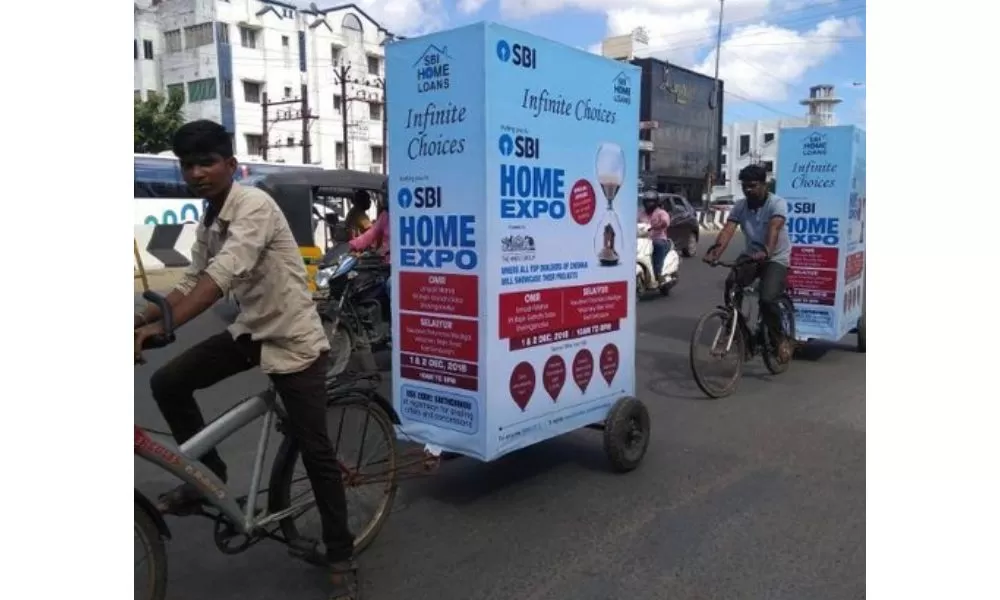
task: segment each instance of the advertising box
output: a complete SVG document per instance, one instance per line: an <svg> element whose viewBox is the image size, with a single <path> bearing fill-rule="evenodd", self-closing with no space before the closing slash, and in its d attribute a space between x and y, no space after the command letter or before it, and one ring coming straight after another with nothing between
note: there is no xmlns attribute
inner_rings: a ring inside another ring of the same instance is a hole
<svg viewBox="0 0 1000 600"><path fill-rule="evenodd" d="M858 324L864 305L865 238L865 132L854 126L812 128L782 128L779 137L776 193L788 202L787 226L792 248L788 284L795 307L796 333L799 339L813 338L839 340Z"/></svg>
<svg viewBox="0 0 1000 600"><path fill-rule="evenodd" d="M495 24L483 23L393 43L386 48L393 323L393 404L400 418L399 437L486 461L603 419L616 399L634 394L636 207L640 69Z"/></svg>

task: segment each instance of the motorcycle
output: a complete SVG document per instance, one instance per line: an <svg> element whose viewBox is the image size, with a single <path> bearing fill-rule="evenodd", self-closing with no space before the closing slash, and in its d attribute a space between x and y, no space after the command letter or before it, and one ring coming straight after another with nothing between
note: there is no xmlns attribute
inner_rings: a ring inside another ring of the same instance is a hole
<svg viewBox="0 0 1000 600"><path fill-rule="evenodd" d="M663 263L660 282L653 274L653 242L649 235L649 224L639 222L637 240L636 287L636 296L637 300L650 291L658 289L661 295L667 296L678 281L680 259L672 241L668 239L669 248Z"/></svg>
<svg viewBox="0 0 1000 600"><path fill-rule="evenodd" d="M315 278L317 307L331 346L331 362L327 377L334 378L345 370L352 355L361 350L372 363L363 367L367 371L375 368L370 353L391 348L391 316L386 283L389 277L389 266L385 264L382 256L372 252L355 255L351 253L349 244L343 243L330 248L321 261Z"/></svg>

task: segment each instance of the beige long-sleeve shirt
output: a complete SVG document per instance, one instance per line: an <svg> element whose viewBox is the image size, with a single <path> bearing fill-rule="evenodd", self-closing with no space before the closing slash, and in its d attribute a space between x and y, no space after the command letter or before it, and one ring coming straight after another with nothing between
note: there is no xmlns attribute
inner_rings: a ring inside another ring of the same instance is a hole
<svg viewBox="0 0 1000 600"><path fill-rule="evenodd" d="M261 343L261 369L266 373L294 373L307 367L330 347L308 286L304 261L285 217L273 199L263 190L234 183L221 211L210 225L199 223L192 249L192 262L175 288L186 295L191 291L202 273L208 274L225 294L229 294L240 305L240 314L228 329L234 338L244 334Z"/></svg>

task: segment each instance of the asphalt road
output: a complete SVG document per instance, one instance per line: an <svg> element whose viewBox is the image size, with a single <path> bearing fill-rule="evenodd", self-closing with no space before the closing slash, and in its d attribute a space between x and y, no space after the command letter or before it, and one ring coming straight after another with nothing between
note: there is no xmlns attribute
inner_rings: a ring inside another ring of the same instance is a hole
<svg viewBox="0 0 1000 600"><path fill-rule="evenodd" d="M865 597L865 357L853 351L853 335L839 345L813 346L783 376L769 376L758 359L751 364L736 394L725 400L706 400L694 385L687 364L688 339L698 315L719 299L724 272L688 258L681 266L682 281L669 297L639 303L638 394L652 413L653 438L643 465L630 475L614 475L608 470L599 434L585 430L530 448L488 465L465 459L446 462L436 476L404 482L394 515L363 559L366 600L635 600L650 599L857 600ZM171 518L169 598L189 600L322 599L323 572L289 558L281 545L264 541L240 556L226 556L215 550L209 521ZM184 328L173 348L149 353L150 362L135 375L135 422L148 426L164 427L148 392L148 376L164 360L222 325L208 315ZM199 396L207 417L220 413L240 397L256 392L266 381L258 372L225 382ZM246 487L257 431L235 435L222 446L235 487ZM135 486L152 496L172 485L170 479L136 460Z"/></svg>

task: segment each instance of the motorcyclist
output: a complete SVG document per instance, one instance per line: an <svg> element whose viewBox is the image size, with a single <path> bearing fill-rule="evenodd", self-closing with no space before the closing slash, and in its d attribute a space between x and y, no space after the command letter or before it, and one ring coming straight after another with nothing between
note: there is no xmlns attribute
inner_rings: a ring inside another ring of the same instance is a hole
<svg viewBox="0 0 1000 600"><path fill-rule="evenodd" d="M785 290L791 251L789 236L785 226L788 212L786 200L770 192L767 183L767 172L762 165L752 164L740 170L739 177L745 198L736 202L715 244L710 247L703 260L710 263L716 262L725 251L739 225L745 237L746 247L740 258L754 260L732 271L726 282L726 296L733 285L748 286L760 278L759 297L761 313L771 336L777 346L777 358L783 362L789 362L792 352L791 340L786 339L782 332L780 307L778 300Z"/></svg>
<svg viewBox="0 0 1000 600"><path fill-rule="evenodd" d="M350 239L360 236L373 227L367 211L371 208L371 198L369 193L365 190L358 190L353 194L352 201L352 206L345 219L345 224Z"/></svg>
<svg viewBox="0 0 1000 600"><path fill-rule="evenodd" d="M658 284L662 284L664 280L662 273L664 262L670 248L667 232L670 222L670 216L660 205L655 194L644 195L642 200L644 211L639 214L639 223L649 224L649 237L653 243L652 256L652 266Z"/></svg>

